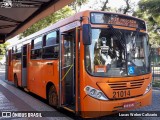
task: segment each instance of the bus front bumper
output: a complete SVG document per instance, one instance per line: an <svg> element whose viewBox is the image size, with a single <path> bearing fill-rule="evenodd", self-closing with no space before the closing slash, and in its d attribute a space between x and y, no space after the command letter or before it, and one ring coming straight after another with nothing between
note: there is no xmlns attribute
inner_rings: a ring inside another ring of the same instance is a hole
<svg viewBox="0 0 160 120"><path fill-rule="evenodd" d="M152 99L152 88L149 92L142 96L137 97L133 98L124 99L120 100L110 100L106 101L98 100L89 96L86 96L83 100L82 112L81 113L82 117L87 118L92 118L108 115L124 111L132 110L146 106L151 105ZM129 107L127 106L126 108L126 105L129 105ZM135 104L134 105L134 106L131 105Z"/></svg>

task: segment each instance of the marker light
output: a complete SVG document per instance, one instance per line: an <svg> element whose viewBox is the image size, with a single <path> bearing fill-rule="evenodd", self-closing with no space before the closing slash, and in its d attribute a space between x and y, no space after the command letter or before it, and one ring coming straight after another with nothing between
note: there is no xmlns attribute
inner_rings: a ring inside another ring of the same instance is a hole
<svg viewBox="0 0 160 120"><path fill-rule="evenodd" d="M86 93L88 95L94 98L101 100L108 100L108 98L104 95L102 91L96 89L90 86L86 86L84 89L84 90Z"/></svg>
<svg viewBox="0 0 160 120"><path fill-rule="evenodd" d="M152 87L152 81L147 87L144 94L148 93Z"/></svg>

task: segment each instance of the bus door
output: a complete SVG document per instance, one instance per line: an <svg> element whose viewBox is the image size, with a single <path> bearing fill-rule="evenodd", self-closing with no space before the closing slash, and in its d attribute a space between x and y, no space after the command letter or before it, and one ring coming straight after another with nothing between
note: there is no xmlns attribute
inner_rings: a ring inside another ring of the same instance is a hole
<svg viewBox="0 0 160 120"><path fill-rule="evenodd" d="M60 106L61 106L65 108L68 108L72 110L75 110L75 78L75 30L71 31L63 32L61 35L62 42L61 43L61 52L60 59L61 57L60 74Z"/></svg>
<svg viewBox="0 0 160 120"><path fill-rule="evenodd" d="M7 53L6 60L7 58L6 63L6 79L10 81L14 80L13 79L12 76L13 78L12 74L13 72L12 59L12 50L8 50Z"/></svg>
<svg viewBox="0 0 160 120"><path fill-rule="evenodd" d="M26 44L22 46L22 66L21 64L22 68L22 79L21 84L22 82L22 87L26 87L27 85L27 57L28 45Z"/></svg>

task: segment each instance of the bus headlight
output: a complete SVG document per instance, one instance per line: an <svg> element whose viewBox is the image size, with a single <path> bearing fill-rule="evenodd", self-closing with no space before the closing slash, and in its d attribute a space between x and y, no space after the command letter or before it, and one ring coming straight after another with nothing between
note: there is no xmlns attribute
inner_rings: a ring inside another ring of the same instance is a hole
<svg viewBox="0 0 160 120"><path fill-rule="evenodd" d="M152 81L147 87L144 94L148 93L152 87Z"/></svg>
<svg viewBox="0 0 160 120"><path fill-rule="evenodd" d="M98 90L90 86L86 86L84 89L84 90L86 93L88 95L94 98L101 100L108 100L108 99L103 93L101 90Z"/></svg>

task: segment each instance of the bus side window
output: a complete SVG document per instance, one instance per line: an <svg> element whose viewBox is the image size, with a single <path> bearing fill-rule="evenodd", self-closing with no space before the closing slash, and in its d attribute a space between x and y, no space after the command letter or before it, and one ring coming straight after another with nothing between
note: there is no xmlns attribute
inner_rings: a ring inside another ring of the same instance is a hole
<svg viewBox="0 0 160 120"><path fill-rule="evenodd" d="M34 49L34 40L32 40L31 43L31 49Z"/></svg>
<svg viewBox="0 0 160 120"><path fill-rule="evenodd" d="M36 39L31 41L31 59L41 59L42 49L42 37L40 37L36 38Z"/></svg>
<svg viewBox="0 0 160 120"><path fill-rule="evenodd" d="M15 47L12 47L12 55L15 51Z"/></svg>
<svg viewBox="0 0 160 120"><path fill-rule="evenodd" d="M15 60L21 60L22 55L20 54L22 54L21 51L21 45L19 45L12 48L12 59Z"/></svg>
<svg viewBox="0 0 160 120"><path fill-rule="evenodd" d="M56 31L52 32L46 35L44 42L45 41L43 48L43 52L42 57L44 59L57 59L58 58L59 48L58 42L59 42L57 39L58 36Z"/></svg>
<svg viewBox="0 0 160 120"><path fill-rule="evenodd" d="M13 53L12 56L13 56L13 60L20 60L21 58L21 52L17 53Z"/></svg>

